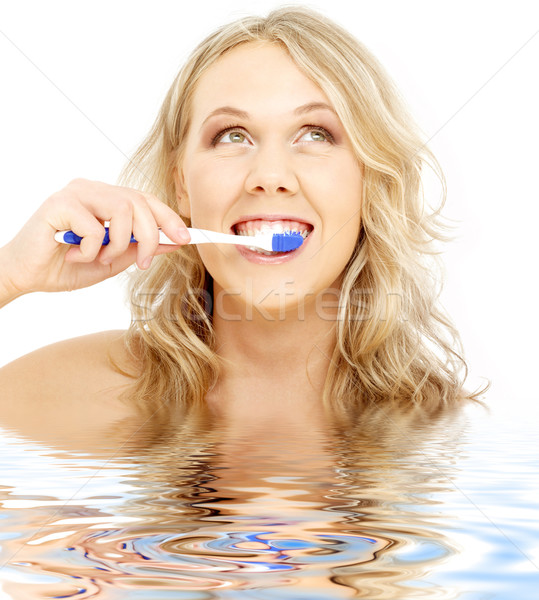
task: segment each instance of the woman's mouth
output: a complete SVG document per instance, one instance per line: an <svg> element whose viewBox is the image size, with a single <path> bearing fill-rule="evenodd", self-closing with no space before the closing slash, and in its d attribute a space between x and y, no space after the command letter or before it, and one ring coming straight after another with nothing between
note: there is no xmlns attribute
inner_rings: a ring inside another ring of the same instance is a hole
<svg viewBox="0 0 539 600"><path fill-rule="evenodd" d="M274 252L262 250L253 246L247 247L238 245L236 248L242 257L251 262L257 264L273 265L283 263L292 260L301 253L304 249L309 237L314 232L314 226L307 222L278 215L273 216L267 215L257 215L244 218L234 224L231 228L231 233L244 236L254 236L262 232L279 233L296 232L302 235L304 241L300 247L294 250L287 252Z"/></svg>
<svg viewBox="0 0 539 600"><path fill-rule="evenodd" d="M260 233L298 233L302 236L304 240L310 235L314 227L308 223L294 220L283 219L273 220L259 218L239 222L232 226L233 233L237 235L246 236L254 236ZM263 250L252 246L246 248L250 251L262 255L275 257L294 253L298 250L287 252L275 252Z"/></svg>

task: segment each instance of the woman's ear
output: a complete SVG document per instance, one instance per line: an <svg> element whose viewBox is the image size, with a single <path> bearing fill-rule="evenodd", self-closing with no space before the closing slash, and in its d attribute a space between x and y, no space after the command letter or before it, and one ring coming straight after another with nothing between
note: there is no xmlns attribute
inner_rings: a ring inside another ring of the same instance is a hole
<svg viewBox="0 0 539 600"><path fill-rule="evenodd" d="M176 167L174 169L174 180L175 184L176 196L180 217L190 219L191 215L191 211L190 204L185 188L183 174L180 168Z"/></svg>

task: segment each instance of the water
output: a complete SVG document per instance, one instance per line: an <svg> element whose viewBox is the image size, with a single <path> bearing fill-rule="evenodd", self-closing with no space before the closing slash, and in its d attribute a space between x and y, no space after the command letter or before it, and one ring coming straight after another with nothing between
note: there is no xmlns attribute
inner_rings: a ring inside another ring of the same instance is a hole
<svg viewBox="0 0 539 600"><path fill-rule="evenodd" d="M196 428L184 423L144 427L118 445L114 437L93 450L67 448L59 436L57 444L28 440L10 430L2 430L0 482L0 565L1 599L81 598L151 600L262 599L324 600L345 598L482 599L534 599L539 597L539 425L524 416L512 419L477 407L433 420L381 411L359 418L344 431L293 431L275 424L241 435L225 427Z"/></svg>

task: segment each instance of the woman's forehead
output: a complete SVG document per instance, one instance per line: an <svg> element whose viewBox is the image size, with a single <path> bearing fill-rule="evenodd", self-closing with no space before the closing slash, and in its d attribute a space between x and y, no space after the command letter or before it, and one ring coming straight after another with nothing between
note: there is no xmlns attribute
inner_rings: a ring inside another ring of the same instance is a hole
<svg viewBox="0 0 539 600"><path fill-rule="evenodd" d="M321 88L302 72L286 51L280 45L267 43L251 42L240 45L222 56L206 70L199 80L193 96L193 116L195 121L203 120L220 107L231 107L244 112L261 112L269 115L290 112L301 106L311 103L325 103L331 107L331 102Z"/></svg>

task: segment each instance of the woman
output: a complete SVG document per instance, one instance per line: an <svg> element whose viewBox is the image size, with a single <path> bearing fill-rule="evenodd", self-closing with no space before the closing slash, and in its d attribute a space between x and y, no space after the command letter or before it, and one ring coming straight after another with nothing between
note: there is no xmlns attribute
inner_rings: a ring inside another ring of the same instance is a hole
<svg viewBox="0 0 539 600"><path fill-rule="evenodd" d="M139 268L132 287L133 322L128 332L106 332L56 344L11 363L1 371L4 422L42 427L42 418L98 426L139 413L155 416L163 407L202 408L246 427L267 418L318 424L329 408L333 415L349 415L363 406L396 405L432 410L453 405L464 396L460 371L466 367L456 351L459 336L435 304L437 294L427 257L432 254L431 241L443 238L437 212L426 214L421 195L421 173L428 163L437 171L437 163L421 140L387 75L371 54L346 31L306 8L282 8L263 18L246 18L219 29L198 46L172 85L152 130L124 172L120 187L77 179L47 200L0 255L3 267L0 298L4 304L27 292L78 289L119 273L136 261ZM251 234L261 227L291 227L307 236L303 245L284 259L222 245L187 245L186 225L225 232ZM84 238L80 247L67 248L54 242L54 231L72 229ZM158 245L158 227L177 243L177 247ZM103 221L110 221L111 244L102 247ZM132 231L139 244L129 244Z"/></svg>

